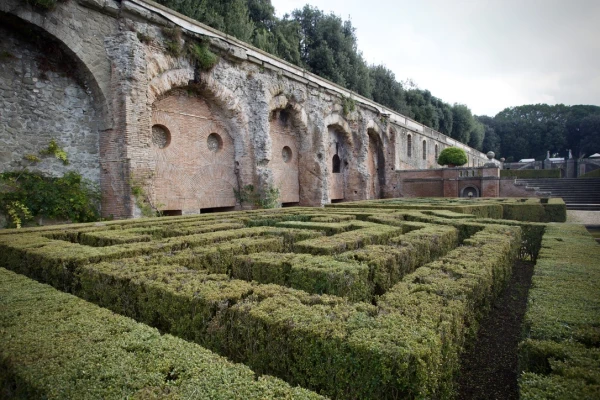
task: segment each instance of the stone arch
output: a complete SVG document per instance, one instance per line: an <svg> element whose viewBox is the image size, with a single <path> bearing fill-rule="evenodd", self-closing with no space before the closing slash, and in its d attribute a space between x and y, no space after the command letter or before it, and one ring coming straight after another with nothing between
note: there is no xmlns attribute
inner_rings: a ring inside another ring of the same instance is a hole
<svg viewBox="0 0 600 400"><path fill-rule="evenodd" d="M67 166L48 159L37 164L34 169L57 176L73 170L96 184L104 185L101 170L101 136L110 123L106 101L98 83L98 79L88 65L82 54L70 49L65 32L52 24L48 24L22 2L8 10L8 1L0 3L0 52L7 54L1 65L0 103L3 107L0 128L0 144L3 153L0 157L0 170L20 169L23 154L36 154L53 140L68 153L69 161ZM55 21L65 29L71 29L62 25L64 21ZM107 196L103 196L103 211Z"/></svg>
<svg viewBox="0 0 600 400"><path fill-rule="evenodd" d="M471 197L475 198L480 197L480 191L478 187L474 185L468 185L461 189L460 193L460 197ZM473 196L469 196L469 193L473 194L471 195Z"/></svg>
<svg viewBox="0 0 600 400"><path fill-rule="evenodd" d="M111 110L109 106L110 92L110 77L111 71L110 62L106 54L104 43L104 36L113 33L111 28L101 34L92 33L83 40L80 32L76 32L73 27L87 17L87 12L83 11L80 18L77 11L65 13L60 16L49 18L48 12L39 12L33 7L22 1L8 0L0 3L0 22L10 20L33 28L58 44L66 55L76 63L78 72L82 77L93 96L99 130L107 130L113 127ZM113 29L116 31L116 24Z"/></svg>
<svg viewBox="0 0 600 400"><path fill-rule="evenodd" d="M367 159L366 163L368 175L367 180L367 198L373 199L383 198L383 189L385 185L385 157L383 149L383 145L381 136L381 132L377 124L372 120L370 120L367 125L368 146L367 153Z"/></svg>
<svg viewBox="0 0 600 400"><path fill-rule="evenodd" d="M327 132L327 142L326 160L328 175L328 197L330 201L340 201L345 199L348 194L348 185L352 174L357 172L352 172L350 165L354 164L353 144L352 133L349 125L340 115L334 114L327 117L324 121ZM334 172L333 168L335 155L339 158L339 172Z"/></svg>
<svg viewBox="0 0 600 400"><path fill-rule="evenodd" d="M155 202L167 210L180 210L184 213L194 213L212 210L231 210L237 205L234 191L253 181L253 165L247 128L248 124L242 104L232 91L219 84L210 74L202 74L197 84L194 78L194 71L190 68L183 68L168 71L154 78L148 85L148 108L152 111L151 124L160 123L176 127L179 137L173 137L171 145L165 149L157 149L151 144L146 156L151 161L149 165L153 167L151 184L156 194ZM150 136L144 138L150 144ZM148 127L148 136L152 130Z"/></svg>
<svg viewBox="0 0 600 400"><path fill-rule="evenodd" d="M316 205L321 203L310 194L315 192L310 189L317 185L316 178L311 172L314 168L313 154L307 124L307 114L301 105L292 102L283 94L272 97L269 103L269 132L271 152L269 166L273 174L273 183L280 191L280 200L283 205Z"/></svg>

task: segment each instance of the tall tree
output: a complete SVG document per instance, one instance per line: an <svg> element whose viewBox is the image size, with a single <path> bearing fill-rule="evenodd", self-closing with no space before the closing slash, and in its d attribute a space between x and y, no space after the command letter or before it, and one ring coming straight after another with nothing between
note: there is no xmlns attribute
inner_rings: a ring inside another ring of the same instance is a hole
<svg viewBox="0 0 600 400"><path fill-rule="evenodd" d="M466 105L462 104L455 103L452 109L453 118L452 135L450 136L463 143L468 143L470 139L471 132L474 126L474 121L473 116L470 109Z"/></svg>

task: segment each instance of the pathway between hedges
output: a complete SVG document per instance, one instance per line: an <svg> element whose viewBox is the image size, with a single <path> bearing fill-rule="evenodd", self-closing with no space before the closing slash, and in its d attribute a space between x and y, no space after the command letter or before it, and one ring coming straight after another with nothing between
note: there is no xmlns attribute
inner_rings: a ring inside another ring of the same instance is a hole
<svg viewBox="0 0 600 400"><path fill-rule="evenodd" d="M458 399L495 399L510 400L519 398L517 380L518 376L517 357L517 352L521 331L521 324L526 310L527 300L527 294L530 288L534 264L530 262L517 262L514 267L512 277L509 286L500 295L487 318L482 321L478 335L474 344L463 356L461 371L459 381Z"/></svg>

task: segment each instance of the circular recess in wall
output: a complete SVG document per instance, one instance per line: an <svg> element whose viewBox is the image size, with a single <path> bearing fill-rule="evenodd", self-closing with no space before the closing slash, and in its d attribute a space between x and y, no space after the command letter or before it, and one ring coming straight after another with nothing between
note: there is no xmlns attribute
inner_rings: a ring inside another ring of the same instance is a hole
<svg viewBox="0 0 600 400"><path fill-rule="evenodd" d="M292 159L293 155L291 148L287 146L284 146L282 150L282 158L285 163L289 163Z"/></svg>
<svg viewBox="0 0 600 400"><path fill-rule="evenodd" d="M162 149L167 147L170 143L171 139L171 135L169 130L165 126L156 124L152 126L152 143L156 146Z"/></svg>
<svg viewBox="0 0 600 400"><path fill-rule="evenodd" d="M223 142L221 136L216 133L212 133L208 136L207 141L207 146L210 151L215 153L219 151L223 146Z"/></svg>

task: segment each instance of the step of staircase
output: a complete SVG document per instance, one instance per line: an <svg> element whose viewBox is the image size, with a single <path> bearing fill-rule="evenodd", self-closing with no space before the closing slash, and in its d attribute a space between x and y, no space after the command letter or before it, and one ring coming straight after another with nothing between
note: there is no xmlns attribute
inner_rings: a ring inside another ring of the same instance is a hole
<svg viewBox="0 0 600 400"><path fill-rule="evenodd" d="M600 178L586 179L565 179L550 178L546 179L519 179L515 180L515 185L524 186L528 189L532 189L549 197L562 198L565 203L568 210L577 210L600 211Z"/></svg>

